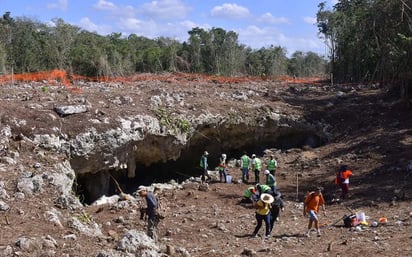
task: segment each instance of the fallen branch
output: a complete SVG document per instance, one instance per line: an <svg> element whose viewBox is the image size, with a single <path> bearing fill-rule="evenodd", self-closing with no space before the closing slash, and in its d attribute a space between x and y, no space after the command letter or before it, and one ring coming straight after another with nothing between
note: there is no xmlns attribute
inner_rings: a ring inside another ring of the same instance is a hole
<svg viewBox="0 0 412 257"><path fill-rule="evenodd" d="M110 174L109 175L113 180L116 185L117 188L122 195L123 193L123 191L120 186L116 179Z"/></svg>
<svg viewBox="0 0 412 257"><path fill-rule="evenodd" d="M340 218L330 225L330 226L334 226L341 221L347 216L345 214L344 216Z"/></svg>
<svg viewBox="0 0 412 257"><path fill-rule="evenodd" d="M355 213L350 207L346 206L344 207L352 213L350 214L355 214Z"/></svg>

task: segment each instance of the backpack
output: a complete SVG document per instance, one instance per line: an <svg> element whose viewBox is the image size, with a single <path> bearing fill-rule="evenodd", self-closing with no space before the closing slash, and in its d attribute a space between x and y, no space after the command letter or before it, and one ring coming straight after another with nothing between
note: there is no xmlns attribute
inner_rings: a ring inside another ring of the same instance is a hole
<svg viewBox="0 0 412 257"><path fill-rule="evenodd" d="M350 214L352 215L345 215L343 220L344 222L345 227L352 227L356 226L357 222L357 218L355 214Z"/></svg>

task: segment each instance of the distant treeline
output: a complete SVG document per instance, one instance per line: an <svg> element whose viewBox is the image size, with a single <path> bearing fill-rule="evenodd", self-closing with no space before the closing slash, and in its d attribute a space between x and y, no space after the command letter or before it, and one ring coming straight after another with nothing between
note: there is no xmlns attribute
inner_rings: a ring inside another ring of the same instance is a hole
<svg viewBox="0 0 412 257"><path fill-rule="evenodd" d="M160 37L156 39L151 39L133 34L126 37L119 33L115 33L105 36L84 30L58 19L53 20L53 26L24 17L11 17L10 12L6 12L0 19L0 74L22 73L56 69L65 70L70 73L87 76L125 76L137 73L148 72L152 73L165 72L183 72L200 73L231 76L243 75L258 76L275 76L279 75L302 76L318 76L324 74L327 61L321 56L313 52L294 52L289 58L285 48L278 46L263 47L258 50L238 43L238 34L232 31L226 31L220 28L214 28L207 30L200 28L194 28L188 32L188 41L183 43L167 37Z"/></svg>
<svg viewBox="0 0 412 257"><path fill-rule="evenodd" d="M342 82L377 81L395 81L412 82L412 0L341 0L330 10L326 9L326 2L320 3L317 15L317 22L320 34L325 40L330 50L331 69L336 80Z"/></svg>

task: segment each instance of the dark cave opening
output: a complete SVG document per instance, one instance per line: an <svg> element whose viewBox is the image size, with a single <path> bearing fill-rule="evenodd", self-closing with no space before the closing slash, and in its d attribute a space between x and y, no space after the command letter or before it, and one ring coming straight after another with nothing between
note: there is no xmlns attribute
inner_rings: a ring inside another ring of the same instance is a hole
<svg viewBox="0 0 412 257"><path fill-rule="evenodd" d="M220 139L212 140L200 140L195 143L191 143L187 147L181 151L178 159L152 163L148 166L136 162L135 177L130 178L126 169L122 170L112 170L102 171L92 174L77 175L77 187L75 190L83 203L87 204L91 204L103 195L109 196L115 194L119 194L118 185L124 193L132 194L136 191L139 185L150 185L153 183L165 183L173 180L179 183L191 177L199 177L201 172L199 165L200 158L205 149L211 154L208 156L209 170L214 169L218 164L219 158L223 152L226 154L229 160L234 159L238 160L245 150L250 157L253 153L259 156L263 156L266 149L278 149L282 151L293 148L301 148L305 146L309 146L315 148L326 143L324 139L313 131L297 130L290 129L283 131L277 131L276 136L271 136L266 133L254 133L253 137L248 136L243 139L236 136L238 140L231 140L232 138L226 136L227 142Z"/></svg>

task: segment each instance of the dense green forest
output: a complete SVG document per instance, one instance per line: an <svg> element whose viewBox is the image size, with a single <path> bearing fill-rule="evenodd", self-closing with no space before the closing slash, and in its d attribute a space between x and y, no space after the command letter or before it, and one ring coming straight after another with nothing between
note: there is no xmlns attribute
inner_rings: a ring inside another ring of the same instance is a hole
<svg viewBox="0 0 412 257"><path fill-rule="evenodd" d="M117 33L103 36L93 32L86 31L65 22L61 19L55 19L52 26L24 17L12 17L8 11L0 18L0 74L21 73L55 69L63 69L70 73L89 76L124 76L144 72L187 72L234 76L242 75L261 76L293 75L298 76L317 76L325 74L332 74L335 82L393 81L412 79L412 0L339 0L333 7L328 8L325 2L320 3L317 15L317 24L320 36L329 50L327 56L323 57L313 52L295 52L289 55L284 47L274 46L255 49L238 43L238 33L218 28L209 29L194 28L188 32L188 42L179 42L170 38L162 37L151 39L133 34L127 36Z"/></svg>
<svg viewBox="0 0 412 257"><path fill-rule="evenodd" d="M328 10L325 3L320 3L317 15L317 21L320 35L325 41L330 51L330 68L336 81L345 82L376 81L392 82L390 81L408 80L412 79L412 0L339 0L332 10Z"/></svg>
<svg viewBox="0 0 412 257"><path fill-rule="evenodd" d="M182 43L170 38L160 37L156 39L150 39L133 34L126 36L116 32L106 36L84 30L65 22L61 19L55 19L52 26L24 17L12 17L9 11L0 18L0 74L22 73L56 69L61 69L73 74L89 76L124 76L144 72L184 72L201 73L232 76L242 75L261 76L293 75L298 76L318 76L324 74L327 60L313 52L295 52L288 58L286 48L278 46L271 46L266 48L254 49L238 43L238 34L232 31L226 31L220 28L214 28L207 30L200 28L194 28L188 32L188 41Z"/></svg>

